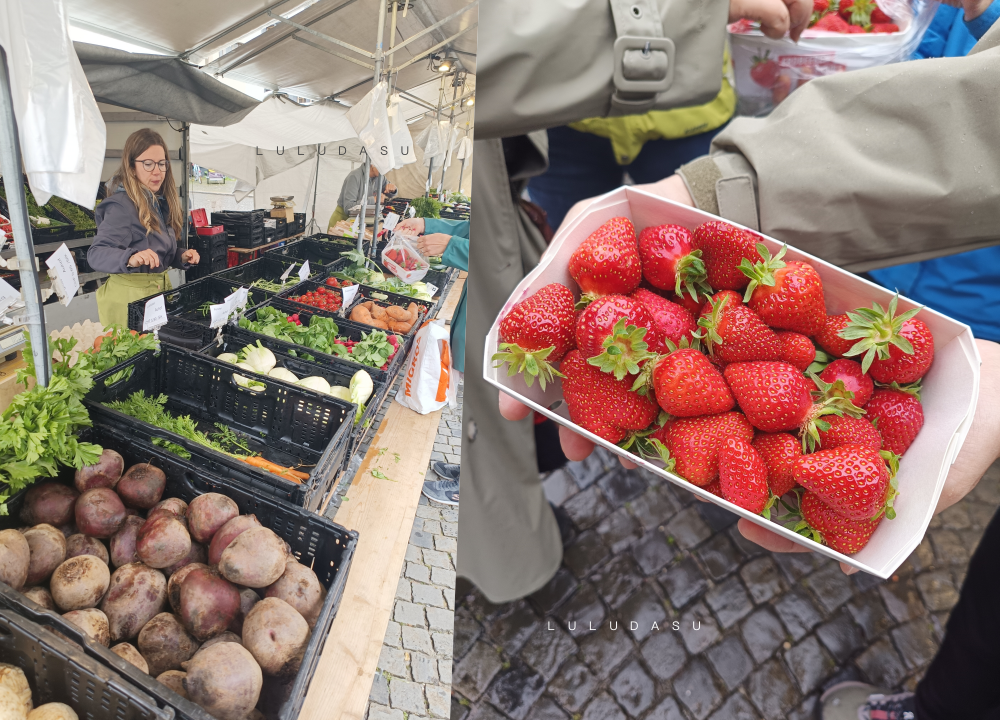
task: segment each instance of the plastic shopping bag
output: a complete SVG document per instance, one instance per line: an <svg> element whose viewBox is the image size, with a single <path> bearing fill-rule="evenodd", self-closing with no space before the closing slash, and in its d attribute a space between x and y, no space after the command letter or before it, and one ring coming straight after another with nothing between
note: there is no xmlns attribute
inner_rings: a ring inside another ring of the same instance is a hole
<svg viewBox="0 0 1000 720"><path fill-rule="evenodd" d="M452 367L449 331L441 320L424 324L418 331L414 339L412 348L403 369L404 380L396 396L397 402L421 414L426 414L441 409L446 403L456 408L458 374Z"/></svg>
<svg viewBox="0 0 1000 720"><path fill-rule="evenodd" d="M413 242L414 238L390 232L389 235L390 239L381 255L382 262L392 273L408 284L412 284L421 280L427 273L430 267L429 263L419 252Z"/></svg>
<svg viewBox="0 0 1000 720"><path fill-rule="evenodd" d="M878 0L878 6L891 17L901 30L894 33L869 33L843 34L807 29L797 44L786 38L775 40L766 37L752 24L742 20L729 26L739 114L761 116L768 113L794 90L816 77L899 62L908 60L919 45L938 8L938 3L931 0Z"/></svg>

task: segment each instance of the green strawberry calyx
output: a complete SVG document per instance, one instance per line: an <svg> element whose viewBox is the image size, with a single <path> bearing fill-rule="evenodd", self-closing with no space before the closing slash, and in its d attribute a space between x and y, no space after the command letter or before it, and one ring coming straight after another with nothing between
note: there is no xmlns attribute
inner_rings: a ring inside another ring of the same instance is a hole
<svg viewBox="0 0 1000 720"><path fill-rule="evenodd" d="M812 372L809 376L817 386L817 390L813 392L815 402L809 416L800 429L803 451L807 453L813 452L821 443L819 432L830 430L830 423L822 419L824 416L833 415L859 418L867 412L852 403L854 395L852 391L847 390L842 380L837 380L832 383L825 382L817 375Z"/></svg>
<svg viewBox="0 0 1000 720"><path fill-rule="evenodd" d="M821 373L835 358L820 348L816 348L816 355L814 360L809 366L806 371L808 374L812 373L817 374Z"/></svg>
<svg viewBox="0 0 1000 720"><path fill-rule="evenodd" d="M647 396L653 389L652 375L658 363L672 353L680 349L690 349L701 350L700 336L696 335L692 341L686 336L681 338L680 344L675 344L670 338L664 341L669 352L665 355L649 354L646 361L632 386L631 390L642 396Z"/></svg>
<svg viewBox="0 0 1000 720"><path fill-rule="evenodd" d="M757 242L756 247L762 259L754 264L746 257L741 261L739 268L750 280L744 295L743 301L748 302L756 289L761 286L773 287L776 281L774 275L775 271L784 267L786 263L781 259L787 251L787 245L783 245L780 251L773 258L765 244Z"/></svg>
<svg viewBox="0 0 1000 720"><path fill-rule="evenodd" d="M900 456L888 450L883 450L879 452L885 462L890 474L890 481L884 508L879 514L885 513L885 518L891 520L895 518L896 514L893 505L895 499L898 495L898 480L897 475L899 467Z"/></svg>
<svg viewBox="0 0 1000 720"><path fill-rule="evenodd" d="M584 310L588 305L601 297L602 296L592 293L583 293L574 305L574 310Z"/></svg>
<svg viewBox="0 0 1000 720"><path fill-rule="evenodd" d="M675 295L683 297L685 292L697 303L700 296L711 296L713 291L707 280L707 270L702 259L702 250L693 250L678 261L675 267Z"/></svg>
<svg viewBox="0 0 1000 720"><path fill-rule="evenodd" d="M887 310L875 302L871 308L860 308L846 313L850 321L846 327L839 332L839 337L849 340L858 340L844 356L849 357L865 354L861 363L863 372L867 372L875 358L886 360L890 359L889 346L893 345L907 354L914 354L914 349L911 343L900 334L903 324L917 314L922 308L915 308L896 315L897 304L899 297L898 292L890 302Z"/></svg>
<svg viewBox="0 0 1000 720"><path fill-rule="evenodd" d="M514 343L501 343L498 347L499 351L492 356L495 368L499 368L506 363L508 367L507 373L508 377L522 373L526 384L530 388L537 376L542 390L544 391L547 383L552 381L555 376L564 377L547 359L556 346L532 351L524 349Z"/></svg>
<svg viewBox="0 0 1000 720"><path fill-rule="evenodd" d="M714 357L715 349L715 345L723 345L723 340L717 329L721 319L722 314L729 300L729 295L726 295L719 300L709 297L707 301L711 309L710 314L699 317L698 322L698 326L703 329L698 333L697 337L704 342L709 355Z"/></svg>
<svg viewBox="0 0 1000 720"><path fill-rule="evenodd" d="M646 328L627 323L627 319L623 317L616 321L611 332L602 342L603 352L586 361L606 373L613 374L617 380L622 380L625 376L639 374L641 369L639 363L657 356L648 352L648 345L644 339L647 332Z"/></svg>
<svg viewBox="0 0 1000 720"><path fill-rule="evenodd" d="M619 447L644 460L654 460L658 459L663 462L665 471L673 473L675 468L675 461L667 448L659 439L648 436L660 428L658 425L650 430L634 433L620 443Z"/></svg>
<svg viewBox="0 0 1000 720"><path fill-rule="evenodd" d="M912 383L901 385L895 381L889 384L885 384L876 382L874 383L878 388L902 392L910 395L919 401L922 388L921 383L922 378Z"/></svg>

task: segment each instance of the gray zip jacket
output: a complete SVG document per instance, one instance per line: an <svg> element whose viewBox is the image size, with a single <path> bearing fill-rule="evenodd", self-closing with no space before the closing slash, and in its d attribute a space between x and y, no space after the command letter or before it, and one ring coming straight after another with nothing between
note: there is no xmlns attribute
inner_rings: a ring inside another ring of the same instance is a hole
<svg viewBox="0 0 1000 720"><path fill-rule="evenodd" d="M174 230L163 221L166 216L165 199L157 198L157 207L160 231L149 234L140 221L138 210L126 192L120 189L101 202L95 210L97 233L87 255L88 262L95 271L113 274L138 273L163 273L170 267L187 269L191 266L182 262L181 255L185 250L178 245ZM144 266L133 268L127 266L132 255L148 248L157 253L161 267L154 269Z"/></svg>

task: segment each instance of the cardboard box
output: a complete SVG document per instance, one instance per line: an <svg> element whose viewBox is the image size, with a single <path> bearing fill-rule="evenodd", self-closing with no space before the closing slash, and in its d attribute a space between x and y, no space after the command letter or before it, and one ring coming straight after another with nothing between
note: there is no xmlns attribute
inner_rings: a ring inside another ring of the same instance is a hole
<svg viewBox="0 0 1000 720"><path fill-rule="evenodd" d="M0 364L0 413L6 410L15 396L20 393L28 389L25 385L17 383L16 378L17 371L27 366L24 360L19 355L18 359ZM33 381L29 381L29 386L34 385Z"/></svg>
<svg viewBox="0 0 1000 720"><path fill-rule="evenodd" d="M497 352L499 321L514 304L554 281L579 291L566 268L571 254L593 231L615 216L631 218L637 233L647 226L674 223L691 228L718 217L630 188L621 188L598 199L587 211L557 233L539 265L520 283L507 302L486 339L484 379L558 423L571 428L605 448L706 499L804 546L881 578L888 578L920 543L929 524L949 469L962 445L972 421L978 397L980 359L969 327L927 308L918 314L934 335L936 353L934 363L923 380L922 400L926 423L899 464L899 495L894 502L896 519L882 521L866 548L848 557L734 505L666 471L661 464L640 459L582 429L570 422L558 378L543 391L537 382L528 389L521 376L507 377L506 368L495 369L489 359ZM876 302L886 307L893 293L814 257L789 247L785 260L807 260L822 277L828 313L835 314ZM773 254L783 244L762 236ZM916 306L913 302L900 297L900 312Z"/></svg>
<svg viewBox="0 0 1000 720"><path fill-rule="evenodd" d="M275 218L281 218L287 221L294 221L294 207L287 207L283 208L271 208L270 217Z"/></svg>

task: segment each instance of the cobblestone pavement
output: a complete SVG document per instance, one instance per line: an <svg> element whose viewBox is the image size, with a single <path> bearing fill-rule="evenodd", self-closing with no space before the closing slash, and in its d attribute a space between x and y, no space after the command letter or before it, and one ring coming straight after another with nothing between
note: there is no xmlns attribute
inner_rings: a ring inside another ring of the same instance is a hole
<svg viewBox="0 0 1000 720"><path fill-rule="evenodd" d="M811 717L821 690L842 679L861 679L886 687L913 688L936 651L948 613L957 599L969 557L1000 501L1000 463L994 465L970 497L935 518L927 537L889 582L861 573L844 577L836 563L813 554L771 554L741 538L732 515L642 471L624 471L610 455L596 456L548 476L546 493L571 526L561 569L545 587L527 599L499 606L490 604L472 585L459 580L451 720L624 720L631 717L646 720L794 720Z"/></svg>
<svg viewBox="0 0 1000 720"><path fill-rule="evenodd" d="M388 627L371 692L367 720L420 720L449 717L456 577L455 568L458 508L430 502L421 494L402 575L399 579L393 615ZM460 386L458 408L454 411L447 407L443 411L431 459L460 463L461 414L462 391ZM437 476L428 467L426 480L437 480Z"/></svg>

